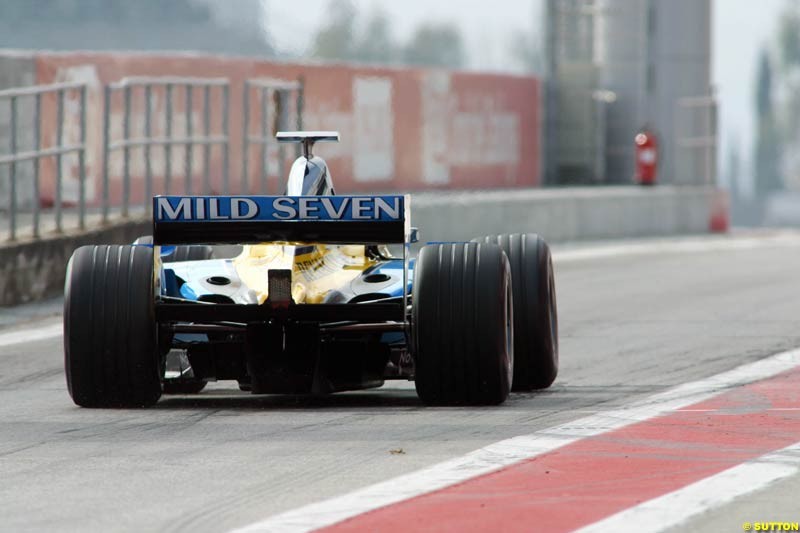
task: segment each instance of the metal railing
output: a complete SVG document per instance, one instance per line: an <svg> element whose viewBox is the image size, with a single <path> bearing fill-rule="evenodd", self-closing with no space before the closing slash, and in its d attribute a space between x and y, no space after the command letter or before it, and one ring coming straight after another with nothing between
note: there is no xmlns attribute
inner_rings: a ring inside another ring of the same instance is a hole
<svg viewBox="0 0 800 533"><path fill-rule="evenodd" d="M43 158L54 157L56 163L54 208L55 232L63 232L63 155L77 152L78 160L78 179L79 183L78 202L79 209L78 228L85 229L85 203L86 199L85 168L86 136L86 104L87 88L85 84L75 83L58 83L55 84L0 90L0 100L8 100L10 115L9 124L9 154L0 156L0 165L8 165L9 170L8 181L9 185L8 198L9 228L8 240L16 240L18 231L18 163L33 161L32 224L32 236L37 239L40 235L40 217L41 205L40 182L41 162ZM79 142L75 144L64 144L64 120L66 95L77 92L79 100ZM32 117L32 129L33 147L29 150L19 151L19 105L22 98L31 98L35 101ZM55 95L56 107L55 144L42 149L42 101L49 95Z"/></svg>
<svg viewBox="0 0 800 533"><path fill-rule="evenodd" d="M131 200L131 153L133 148L142 148L144 163L144 210L149 213L150 203L154 190L154 175L152 163L152 147L157 146L163 149L164 162L163 175L163 193L168 194L172 192L173 170L172 166L173 147L180 146L184 151L184 194L195 193L193 183L194 174L193 163L194 147L203 146L203 194L211 193L211 150L214 145L220 146L223 154L222 173L222 192L227 193L229 189L229 155L230 143L229 120L229 80L222 78L149 77L129 77L105 86L103 125L103 136L102 221L107 222L110 206L110 169L112 152L121 150L123 154L121 216L128 217ZM121 93L123 100L122 123L122 140L111 141L111 118L115 100L114 93ZM144 107L143 114L144 120L142 136L132 137L132 117L135 94L140 92ZM156 93L163 95L163 108L164 130L161 135L154 135L154 100ZM219 93L220 107L220 132L212 135L211 104L214 89ZM201 92L202 134L195 133L195 92ZM174 125L177 117L184 123L183 136L175 136ZM183 97L183 106L175 113L176 93Z"/></svg>
<svg viewBox="0 0 800 533"><path fill-rule="evenodd" d="M242 148L241 190L246 193L250 188L249 178L250 174L249 163L250 150L253 145L258 146L260 150L259 192L266 194L269 190L269 174L268 149L278 131L289 129L291 106L294 102L296 130L302 130L303 125L304 85L302 79L296 82L286 82L268 79L246 79L243 86ZM253 92L257 93L259 108L259 135L251 135L251 100ZM285 155L282 146L279 146L279 176L285 176ZM271 132L269 127L270 119L270 95L274 106L274 123ZM298 158L300 153L298 144L297 153Z"/></svg>
<svg viewBox="0 0 800 533"><path fill-rule="evenodd" d="M32 216L32 237L39 238L43 232L42 203L53 206L55 232L64 231L64 214L69 207L80 229L85 229L89 216L94 224L107 224L112 211L123 218L150 213L152 196L159 194L230 194L232 189L268 191L270 176L286 176L285 146L273 141L277 130L303 129L304 84L302 80L245 79L241 104L231 110L230 80L223 78L155 77L129 77L102 87L100 94L89 93L86 84L66 83L0 90L0 170L8 166L8 202L0 198L0 212L7 205L10 241L18 238L22 221ZM241 148L242 162L231 163L231 148ZM254 148L259 150L258 177L250 161ZM230 124L242 125L242 139L231 135ZM99 113L87 112L87 98L97 102ZM31 185L33 192L25 191L22 206L20 189ZM32 162L32 172L29 167L19 168L23 162ZM52 158L54 163L40 164L45 158ZM2 104L9 101L7 117ZM9 144L9 154L2 148Z"/></svg>

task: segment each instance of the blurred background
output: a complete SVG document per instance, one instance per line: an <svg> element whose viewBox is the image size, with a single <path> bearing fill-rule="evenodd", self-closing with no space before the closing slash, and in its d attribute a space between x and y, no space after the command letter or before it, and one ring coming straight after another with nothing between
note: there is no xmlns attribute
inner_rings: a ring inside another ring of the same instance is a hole
<svg viewBox="0 0 800 533"><path fill-rule="evenodd" d="M229 110L239 107L239 78L306 79L306 127L343 129L343 146L330 152L333 172L343 175L341 189L372 190L633 184L637 180L635 134L648 131L658 143L658 184L718 186L728 192L734 225L800 225L800 123L800 2L787 0L527 0L462 1L455 5L418 0L304 0L297 2L263 0L0 0L0 47L7 49L0 64L0 88L55 81L89 83L86 145L103 145L100 105L102 86L132 75L231 76L219 56L237 57L226 64L236 71ZM287 155L270 146L263 154L244 152L249 166L229 171L232 183L276 179ZM128 151L110 162L110 198L127 165L134 183L144 164ZM110 105L110 136L144 130L144 117L118 118L123 102ZM186 156L185 143L158 164L182 173L198 157L195 172L203 165L202 149ZM90 181L86 201L96 201L100 193L102 146L84 162ZM25 51L49 51L36 57L33 80L17 66ZM348 88L356 103L342 103L341 71L323 69L332 64L349 70ZM241 118L230 118L232 161L238 160ZM206 162L212 167L211 187L221 170L218 147L214 146ZM288 114L298 111L279 99L266 111ZM377 155L371 163L349 160L357 149ZM78 194L66 172L63 197ZM15 148L38 141L23 130ZM149 69L141 58L155 54L161 65ZM213 124L220 106L211 95L209 117ZM407 124L404 113L423 115L420 125ZM0 168L3 192L10 188L7 168ZM186 118L176 121L171 133L186 132ZM132 113L143 107L134 91ZM11 113L2 105L0 120L8 121ZM76 50L96 52L100 55L69 55ZM194 123L198 128L204 112L198 108ZM34 170L18 167L17 179ZM39 193L49 206L46 183ZM422 103L406 95L421 91ZM480 138L463 134L465 130L482 132ZM244 126L258 129L259 118ZM5 133L0 146L10 143Z"/></svg>

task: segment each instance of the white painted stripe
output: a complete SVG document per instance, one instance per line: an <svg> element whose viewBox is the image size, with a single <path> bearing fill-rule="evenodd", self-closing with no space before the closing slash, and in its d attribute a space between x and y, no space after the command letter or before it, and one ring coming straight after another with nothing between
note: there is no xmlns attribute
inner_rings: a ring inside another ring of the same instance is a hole
<svg viewBox="0 0 800 533"><path fill-rule="evenodd" d="M598 259L633 256L639 256L658 255L672 253L703 253L719 251L735 251L774 247L800 247L800 235L796 232L778 232L765 235L751 235L720 237L709 237L705 236L674 239L610 243L598 245L582 245L576 248L559 249L557 246L553 251L553 260L559 263L577 262Z"/></svg>
<svg viewBox="0 0 800 533"><path fill-rule="evenodd" d="M46 340L61 336L63 332L63 325L60 323L41 327L9 332L0 334L0 347L8 346L25 343Z"/></svg>
<svg viewBox="0 0 800 533"><path fill-rule="evenodd" d="M800 472L800 442L791 446L744 463L665 495L648 501L578 530L579 533L602 533L610 531L617 533L636 533L659 532L683 524L698 514L729 503L741 496L767 488L771 484Z"/></svg>
<svg viewBox="0 0 800 533"><path fill-rule="evenodd" d="M548 452L581 439L617 429L680 409L708 399L730 389L768 378L800 366L800 350L793 350L738 367L730 371L676 387L619 409L596 414L532 434L501 441L454 459L328 500L304 506L275 516L235 531L239 533L271 532L280 533L293 533L309 531L334 524L355 516L464 481Z"/></svg>
<svg viewBox="0 0 800 533"><path fill-rule="evenodd" d="M791 412L800 411L800 408L771 408L767 409L759 409L759 412L784 412L788 411ZM677 412L719 412L722 410L724 411L725 409L681 409Z"/></svg>

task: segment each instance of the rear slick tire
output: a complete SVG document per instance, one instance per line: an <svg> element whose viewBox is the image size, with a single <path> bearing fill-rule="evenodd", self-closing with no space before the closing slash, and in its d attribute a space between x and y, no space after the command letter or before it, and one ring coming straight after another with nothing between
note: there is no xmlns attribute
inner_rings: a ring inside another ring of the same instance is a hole
<svg viewBox="0 0 800 533"><path fill-rule="evenodd" d="M160 364L154 306L153 249L141 246L98 245L82 247L75 251L67 267L64 302L64 338L65 370L69 393L76 404L83 407L105 408L114 407L146 407L155 404L161 395Z"/></svg>
<svg viewBox="0 0 800 533"><path fill-rule="evenodd" d="M475 240L479 242L499 244L509 259L513 279L515 368L512 391L528 391L548 388L556 378L559 364L558 323L554 274L550 249L546 242L537 234L512 234L490 236Z"/></svg>
<svg viewBox="0 0 800 533"><path fill-rule="evenodd" d="M412 299L412 336L416 389L421 400L427 405L496 405L505 401L509 393L513 374L513 319L511 273L507 258L498 245L491 244L461 243L427 245L421 251L416 265Z"/></svg>

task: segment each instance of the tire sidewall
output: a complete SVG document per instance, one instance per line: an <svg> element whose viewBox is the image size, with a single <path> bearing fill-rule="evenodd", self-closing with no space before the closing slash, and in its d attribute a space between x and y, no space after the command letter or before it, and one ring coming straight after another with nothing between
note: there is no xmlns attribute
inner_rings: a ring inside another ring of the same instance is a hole
<svg viewBox="0 0 800 533"><path fill-rule="evenodd" d="M513 341L513 305L510 301L512 282L508 261L499 246L494 244L454 243L428 245L422 249L417 260L414 285L412 290L411 345L416 367L416 387L421 399L428 404L455 405L495 405L506 401L513 377L514 348Z"/></svg>
<svg viewBox="0 0 800 533"><path fill-rule="evenodd" d="M64 359L66 378L69 392L76 404L86 407L142 407L156 403L161 394L161 382L154 300L154 265L152 248L128 245L97 245L80 247L72 256L67 267L64 308Z"/></svg>

